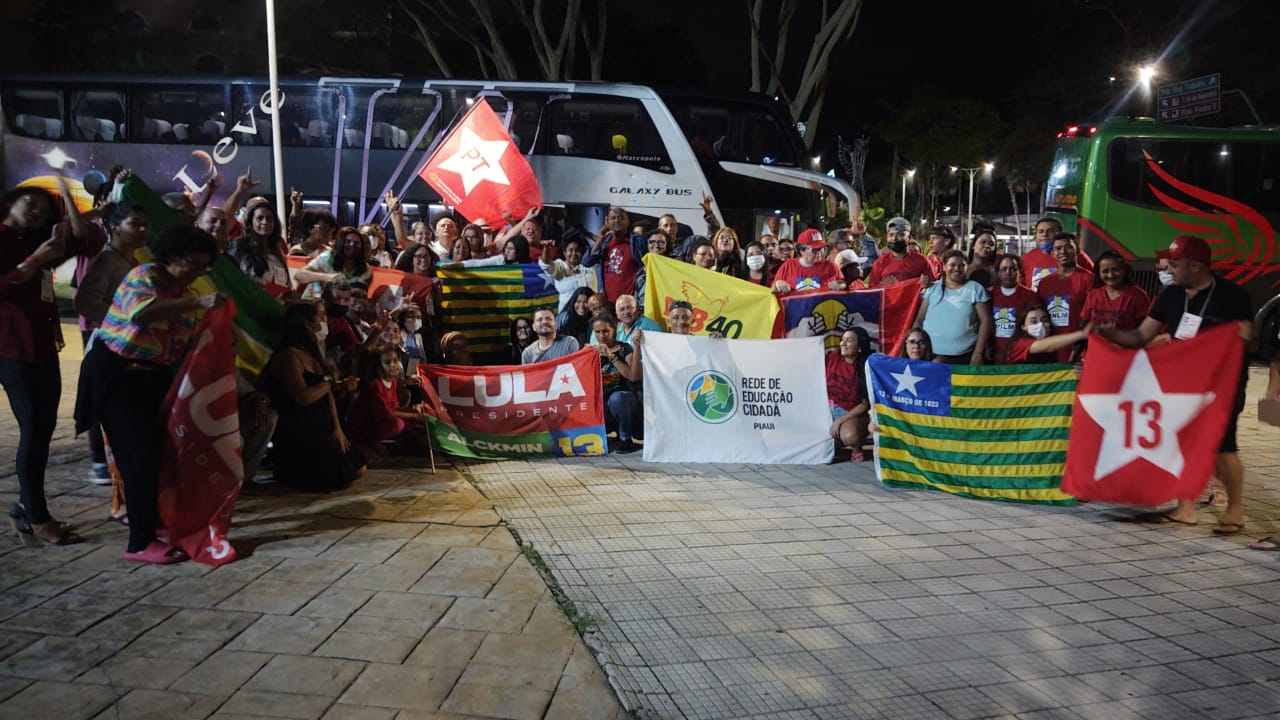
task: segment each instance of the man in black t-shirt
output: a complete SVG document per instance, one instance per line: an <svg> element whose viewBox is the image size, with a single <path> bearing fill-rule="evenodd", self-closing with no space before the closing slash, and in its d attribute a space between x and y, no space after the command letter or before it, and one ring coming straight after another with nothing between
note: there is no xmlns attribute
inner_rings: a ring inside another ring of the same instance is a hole
<svg viewBox="0 0 1280 720"><path fill-rule="evenodd" d="M1167 260L1175 283L1163 289L1140 326L1135 329L1098 328L1097 332L1104 337L1126 347L1143 347L1166 326L1175 341L1193 338L1201 330L1231 322L1240 322L1240 334L1248 343L1252 334L1252 309L1248 295L1239 286L1214 274L1211 269L1211 254L1207 242L1198 236L1178 236L1167 250L1157 252L1157 258ZM1236 429L1238 416L1244 407L1247 372L1247 362L1242 368L1232 414L1220 445L1216 463L1216 476L1226 489L1228 503L1213 532L1219 535L1235 535L1243 529L1243 468L1237 454ZM1153 516L1153 521L1196 524L1195 501L1179 500L1176 508L1162 515Z"/></svg>

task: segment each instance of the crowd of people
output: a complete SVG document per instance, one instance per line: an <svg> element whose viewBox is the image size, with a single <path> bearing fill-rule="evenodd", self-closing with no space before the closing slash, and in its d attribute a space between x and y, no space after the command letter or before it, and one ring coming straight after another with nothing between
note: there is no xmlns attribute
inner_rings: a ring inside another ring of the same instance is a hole
<svg viewBox="0 0 1280 720"><path fill-rule="evenodd" d="M641 445L644 333L664 330L644 313L646 254L657 253L768 288L780 295L895 285L919 278L924 294L900 352L911 359L958 364L1078 361L1090 331L1129 346L1189 337L1183 318L1197 308L1204 325L1249 318L1247 296L1210 271L1207 246L1194 237L1166 255L1170 287L1151 304L1122 256L1107 252L1094 263L1051 217L1036 223L1037 247L1022 257L998 254L994 228L979 225L963 253L949 227L929 228L924 253L905 218L892 218L879 240L860 222L825 235L812 227L791 238L791 226L773 218L745 245L737 229L719 226L705 200L707 234L684 233L672 215L634 226L624 208L611 208L600 231L546 225L536 208L496 229L462 222L450 214L407 224L403 207L391 193L385 198L390 232L379 225L341 226L327 210L306 210L297 192L283 221L246 172L222 207L210 204L216 181L196 204L182 194L164 197L179 219L156 234L145 205L108 195L129 176L115 168L90 212L78 212L64 181L59 196L35 187L18 187L0 198L0 375L20 429L17 468L21 493L9 514L19 535L58 545L82 541L73 528L52 518L42 486L61 392L57 354L63 342L50 269L78 257L75 304L86 349L76 400L76 431L89 433L93 482L111 482L106 450L113 449L128 509L112 515L130 529L125 559L166 564L187 558L165 540L156 508L164 429L160 409L202 313L226 301L220 293L196 294L191 286L223 259L284 304L282 341L259 377L238 376L244 476L320 492L347 487L386 454L389 441L412 449L424 441L427 414L416 368L421 362L470 366L474 361L466 334L442 323L440 284L421 296L370 296L372 267L388 267L432 279L440 268L537 263L556 286L557 304L511 321L508 350L493 362L534 363L556 359L590 346L600 355L604 409L615 452L630 453ZM873 345L863 328L844 331L826 363L833 443L858 460L869 434L870 400L861 368ZM1233 423L1223 444L1218 470L1229 499L1218 528L1224 534L1244 527ZM689 334L695 307L681 298L660 309L669 333ZM1194 507L1179 505L1164 521L1194 522ZM1280 396L1275 365L1268 396ZM137 256L154 234L145 262ZM291 273L289 256L303 265Z"/></svg>

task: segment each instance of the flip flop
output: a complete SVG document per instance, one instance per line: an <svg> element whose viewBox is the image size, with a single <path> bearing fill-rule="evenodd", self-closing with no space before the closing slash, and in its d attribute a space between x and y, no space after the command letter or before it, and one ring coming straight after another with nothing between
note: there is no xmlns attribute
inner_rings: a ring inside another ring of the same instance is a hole
<svg viewBox="0 0 1280 720"><path fill-rule="evenodd" d="M162 542L154 539L144 550L137 552L127 552L123 553L123 559L136 562L155 564L172 564L189 560L187 553L180 548Z"/></svg>
<svg viewBox="0 0 1280 720"><path fill-rule="evenodd" d="M1174 518L1167 513L1160 513L1147 513L1136 517L1133 521L1138 523L1149 524L1164 524L1173 523L1191 526L1197 525L1198 521L1185 521Z"/></svg>
<svg viewBox="0 0 1280 720"><path fill-rule="evenodd" d="M1225 536L1234 535L1240 533L1245 527L1245 523L1220 523L1212 529L1214 535Z"/></svg>
<svg viewBox="0 0 1280 720"><path fill-rule="evenodd" d="M1252 542L1247 546L1250 549L1267 552L1273 552L1280 551L1280 538L1274 536L1271 536Z"/></svg>

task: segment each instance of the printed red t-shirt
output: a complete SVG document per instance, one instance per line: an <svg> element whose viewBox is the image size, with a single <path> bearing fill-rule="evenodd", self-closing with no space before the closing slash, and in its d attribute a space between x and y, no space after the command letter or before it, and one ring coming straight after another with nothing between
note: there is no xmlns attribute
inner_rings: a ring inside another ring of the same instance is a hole
<svg viewBox="0 0 1280 720"><path fill-rule="evenodd" d="M842 276L838 268L831 261L823 259L817 261L811 266L805 267L798 258L793 258L784 262L774 277L775 282L780 280L784 281L793 289L789 292L799 292L829 290L828 284L833 280L841 280Z"/></svg>
<svg viewBox="0 0 1280 720"><path fill-rule="evenodd" d="M904 281L923 276L933 277L928 260L918 253L911 252L899 259L891 253L882 256L874 261L867 284L871 287Z"/></svg>
<svg viewBox="0 0 1280 720"><path fill-rule="evenodd" d="M1149 296L1140 288L1132 284L1121 288L1120 292L1114 299L1108 295L1106 287L1093 288L1087 295L1080 316L1081 324L1091 322L1101 325L1112 325L1119 329L1135 329L1146 316L1150 306Z"/></svg>
<svg viewBox="0 0 1280 720"><path fill-rule="evenodd" d="M611 302L622 294L635 294L635 279L639 270L638 260L633 255L629 236L611 235L607 241L603 259L604 291Z"/></svg>
<svg viewBox="0 0 1280 720"><path fill-rule="evenodd" d="M1006 295L1003 288L999 286L993 287L990 292L992 307L994 329L993 334L993 346L994 357L999 357L1005 346L1013 338L1026 311L1033 307L1041 306L1042 302L1038 296L1028 288L1022 285L1016 285L1011 295Z"/></svg>

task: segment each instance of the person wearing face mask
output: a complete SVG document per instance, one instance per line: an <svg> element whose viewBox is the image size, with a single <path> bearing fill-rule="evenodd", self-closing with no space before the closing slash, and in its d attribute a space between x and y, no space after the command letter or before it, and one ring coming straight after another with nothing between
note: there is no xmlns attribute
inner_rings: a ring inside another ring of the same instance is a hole
<svg viewBox="0 0 1280 720"><path fill-rule="evenodd" d="M1077 342L1086 340L1091 329L1090 325L1078 331L1055 335L1051 334L1048 312L1041 306L1035 306L1026 311L1022 317L1022 321L1014 335L996 357L998 363L1007 365L1052 363L1057 362L1057 353L1063 349L1068 349Z"/></svg>
<svg viewBox="0 0 1280 720"><path fill-rule="evenodd" d="M752 283L766 287L772 287L777 272L782 263L774 258L769 257L767 250L761 242L750 242L745 249L745 264L747 272L745 279Z"/></svg>
<svg viewBox="0 0 1280 720"><path fill-rule="evenodd" d="M1025 313L1033 307L1043 307L1039 297L1027 287L1019 283L1021 268L1020 257L1006 253L996 264L996 283L990 291L992 302L993 326L992 357L997 358L1001 357L1006 346L1017 332Z"/></svg>
<svg viewBox="0 0 1280 720"><path fill-rule="evenodd" d="M1040 281L1058 271L1058 262L1053 253L1054 239L1063 232L1062 224L1057 218L1050 216L1039 218L1035 225L1034 234L1037 246L1023 255L1021 259L1024 282L1034 291L1038 292ZM1077 247L1076 266L1088 271L1093 271L1094 264L1089 256Z"/></svg>
<svg viewBox="0 0 1280 720"><path fill-rule="evenodd" d="M358 378L353 377L340 380L332 374L321 350L329 326L324 304L305 301L286 306L282 344L272 357L264 374L264 383L272 406L278 411L278 422L274 438L275 478L278 482L311 492L326 492L347 487L367 470L364 457L350 442L339 420L335 390L353 391L358 385Z"/></svg>
<svg viewBox="0 0 1280 720"><path fill-rule="evenodd" d="M1162 288L1174 285L1175 279L1170 269L1168 260L1164 259L1158 259L1156 265L1158 279Z"/></svg>
<svg viewBox="0 0 1280 720"><path fill-rule="evenodd" d="M911 236L910 222L904 218L896 217L889 221L886 227L889 253L882 255L874 261L867 282L869 287L887 286L918 277L931 278L931 273L928 261L917 252L909 252L907 244Z"/></svg>
<svg viewBox="0 0 1280 720"><path fill-rule="evenodd" d="M423 316L420 307L414 304L410 304L402 307L398 315L398 319L402 341L399 346L403 360L402 366L405 377L417 377L417 366L422 362L426 362L428 358L423 336L420 332L423 328Z"/></svg>

